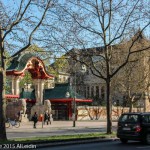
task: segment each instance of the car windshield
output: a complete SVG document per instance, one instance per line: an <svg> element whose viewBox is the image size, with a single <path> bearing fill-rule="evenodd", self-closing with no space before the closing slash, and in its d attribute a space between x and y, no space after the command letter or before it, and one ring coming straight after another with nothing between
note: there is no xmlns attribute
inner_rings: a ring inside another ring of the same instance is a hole
<svg viewBox="0 0 150 150"><path fill-rule="evenodd" d="M138 115L134 114L125 114L120 117L119 122L125 122L136 123L140 120L139 119Z"/></svg>

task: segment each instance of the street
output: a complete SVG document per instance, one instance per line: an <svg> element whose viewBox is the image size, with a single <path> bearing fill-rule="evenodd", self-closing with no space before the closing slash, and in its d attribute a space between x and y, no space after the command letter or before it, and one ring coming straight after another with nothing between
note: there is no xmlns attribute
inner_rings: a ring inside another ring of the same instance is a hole
<svg viewBox="0 0 150 150"><path fill-rule="evenodd" d="M101 150L99 149L104 150L149 150L150 148L150 146L141 144L140 142L128 142L127 144L123 144L119 142L121 141L114 141L112 142L93 143L85 144L70 145L64 146L52 147L42 148L38 150L50 150L48 149L53 150L84 150L82 149L87 150Z"/></svg>

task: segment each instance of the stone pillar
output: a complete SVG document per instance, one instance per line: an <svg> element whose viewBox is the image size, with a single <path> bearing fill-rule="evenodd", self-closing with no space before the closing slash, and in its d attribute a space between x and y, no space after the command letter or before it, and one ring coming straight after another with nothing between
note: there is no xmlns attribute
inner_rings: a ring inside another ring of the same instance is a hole
<svg viewBox="0 0 150 150"><path fill-rule="evenodd" d="M18 77L14 77L13 75L12 80L12 94L17 95L21 94L20 93L19 87L20 79L22 78Z"/></svg>
<svg viewBox="0 0 150 150"><path fill-rule="evenodd" d="M35 103L40 104L41 104L40 101L41 101L40 98L40 91L41 93L40 88L40 79L37 79L37 89L35 90L38 90L34 92L38 93L36 95L37 102Z"/></svg>
<svg viewBox="0 0 150 150"><path fill-rule="evenodd" d="M39 104L39 85L38 81L39 83L38 79L34 79L34 82L33 80L35 87L35 93L36 101L36 105Z"/></svg>
<svg viewBox="0 0 150 150"><path fill-rule="evenodd" d="M43 100L43 94L44 84L44 80L42 79L34 79L33 82L35 86L35 91L36 101L36 105L34 105L31 109L31 116L30 116L31 118L36 111L38 115L38 117L42 115L44 116L45 111L43 110L45 110L45 106L42 104Z"/></svg>
<svg viewBox="0 0 150 150"><path fill-rule="evenodd" d="M43 98L43 94L44 84L44 80L42 79L35 79L34 81L35 89L36 103L36 105L42 104Z"/></svg>
<svg viewBox="0 0 150 150"><path fill-rule="evenodd" d="M10 75L8 76L7 77L7 78L10 82L11 80L11 92L14 96L15 90L14 92L15 88L14 90L15 86L14 83L15 85L14 80L15 76Z"/></svg>
<svg viewBox="0 0 150 150"><path fill-rule="evenodd" d="M16 90L15 94L18 95L20 94L19 84L20 82L20 77L17 77L16 80L16 85L15 89L16 87L15 92Z"/></svg>
<svg viewBox="0 0 150 150"><path fill-rule="evenodd" d="M40 80L40 84L39 82L40 86L39 84L40 88L40 102L42 105L43 100L43 96L44 84L44 80Z"/></svg>
<svg viewBox="0 0 150 150"><path fill-rule="evenodd" d="M12 79L12 91L11 89L13 95L15 92L14 86L15 88L14 84L15 85L14 81L15 83L14 78L13 76Z"/></svg>

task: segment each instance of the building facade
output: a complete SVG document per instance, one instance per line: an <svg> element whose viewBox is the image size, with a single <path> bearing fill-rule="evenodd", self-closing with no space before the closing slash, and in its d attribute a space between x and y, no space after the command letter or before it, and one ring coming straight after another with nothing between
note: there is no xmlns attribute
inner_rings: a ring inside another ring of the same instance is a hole
<svg viewBox="0 0 150 150"><path fill-rule="evenodd" d="M112 102L112 105L116 105L126 107L132 107L129 105L133 105L135 107L143 107L145 112L150 110L150 92L149 88L150 78L150 64L149 66L150 58L150 42L139 30L133 37L119 44L113 45L108 47L111 52L111 60L109 61L110 65L110 74L118 67L125 62L126 57L128 57L129 49L132 53L129 58L128 62L111 80L111 89L110 94ZM102 79L93 74L96 69L100 71L104 75L106 71L105 69L106 67L104 63L104 51L103 47L94 47L96 48L78 49L72 49L71 53L70 53L72 62L70 64L72 68L76 68L73 66L77 66L75 71L76 77L74 75L72 76L76 82L76 88L78 93L82 93L87 98L93 98L93 105L106 105L106 82ZM80 69L82 64L86 64L87 70L85 74L80 73ZM93 67L97 68L92 72L91 69ZM134 51L141 49L138 53L134 52ZM80 64L76 64L73 62L80 62ZM73 84L75 83L73 80ZM129 48L132 47L132 49ZM89 60L92 59L92 63L91 60Z"/></svg>

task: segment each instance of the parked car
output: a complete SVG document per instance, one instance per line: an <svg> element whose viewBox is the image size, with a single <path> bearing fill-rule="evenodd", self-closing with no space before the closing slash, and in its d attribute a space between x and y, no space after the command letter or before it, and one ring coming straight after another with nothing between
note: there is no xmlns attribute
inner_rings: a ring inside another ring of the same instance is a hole
<svg viewBox="0 0 150 150"><path fill-rule="evenodd" d="M150 112L148 113L125 113L121 115L118 121L117 136L119 138L122 143L127 143L129 139L130 140L134 140L141 141L147 144L150 144Z"/></svg>

